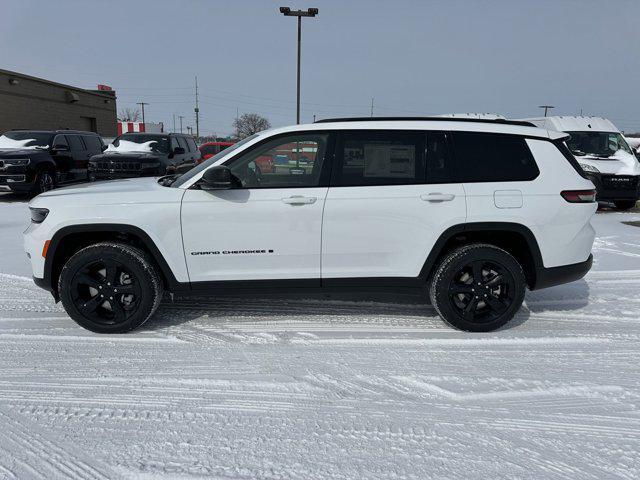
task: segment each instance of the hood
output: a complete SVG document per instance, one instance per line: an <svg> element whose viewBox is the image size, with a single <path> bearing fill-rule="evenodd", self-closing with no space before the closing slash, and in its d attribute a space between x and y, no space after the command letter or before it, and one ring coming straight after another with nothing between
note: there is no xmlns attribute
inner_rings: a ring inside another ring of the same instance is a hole
<svg viewBox="0 0 640 480"><path fill-rule="evenodd" d="M135 178L87 183L66 187L54 189L39 195L33 200L40 199L46 199L54 197L65 197L71 195L93 196L98 195L109 195L116 199L120 196L128 194L141 194L168 188L159 185L156 177L144 177L140 178Z"/></svg>
<svg viewBox="0 0 640 480"><path fill-rule="evenodd" d="M640 162L636 157L622 150L618 150L614 155L605 158L590 155L578 156L574 156L579 163L584 163L597 168L600 173L619 175L640 175Z"/></svg>
<svg viewBox="0 0 640 480"><path fill-rule="evenodd" d="M14 149L6 148L2 148L0 151L0 158L10 158L23 157L27 156L32 157L37 155L48 154L47 150L35 149L31 148L31 149L18 148Z"/></svg>

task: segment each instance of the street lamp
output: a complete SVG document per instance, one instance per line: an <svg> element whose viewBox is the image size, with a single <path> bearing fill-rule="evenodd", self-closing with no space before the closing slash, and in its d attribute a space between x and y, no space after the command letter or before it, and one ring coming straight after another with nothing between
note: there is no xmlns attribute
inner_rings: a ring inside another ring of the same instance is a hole
<svg viewBox="0 0 640 480"><path fill-rule="evenodd" d="M297 32L297 116L296 114L297 124L300 124L300 72L301 50L301 17L315 17L318 13L318 8L310 8L305 11L303 10L292 10L288 7L280 7L279 12L286 16L290 16L297 17L297 23L298 27Z"/></svg>
<svg viewBox="0 0 640 480"><path fill-rule="evenodd" d="M538 107L544 109L544 117L547 117L547 113L549 109L551 109L555 108L554 106L550 105L542 105Z"/></svg>

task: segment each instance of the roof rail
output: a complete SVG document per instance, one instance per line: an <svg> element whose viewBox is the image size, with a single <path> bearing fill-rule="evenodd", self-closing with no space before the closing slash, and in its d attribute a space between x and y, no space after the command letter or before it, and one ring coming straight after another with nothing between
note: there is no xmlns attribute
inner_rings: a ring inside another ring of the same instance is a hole
<svg viewBox="0 0 640 480"><path fill-rule="evenodd" d="M499 124L514 125L519 126L536 127L532 122L518 120L498 119L466 118L458 117L345 117L343 118L331 118L318 120L313 123L325 123L346 122L363 121L361 122L374 121L441 121L480 123Z"/></svg>

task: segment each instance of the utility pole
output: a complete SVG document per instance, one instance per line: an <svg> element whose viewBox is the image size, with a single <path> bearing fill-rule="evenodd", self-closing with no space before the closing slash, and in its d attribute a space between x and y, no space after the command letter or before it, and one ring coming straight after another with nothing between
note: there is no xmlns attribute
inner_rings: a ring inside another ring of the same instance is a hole
<svg viewBox="0 0 640 480"><path fill-rule="evenodd" d="M371 111L370 116L373 117L374 113L374 97L372 97L371 100Z"/></svg>
<svg viewBox="0 0 640 480"><path fill-rule="evenodd" d="M137 102L136 104L141 106L142 114L142 123L145 124L145 105L149 105L150 104L145 102L141 101L143 102Z"/></svg>
<svg viewBox="0 0 640 480"><path fill-rule="evenodd" d="M198 92L198 86L197 75L195 78L195 107L194 112L195 110L196 130L196 138L199 138L199 113Z"/></svg>
<svg viewBox="0 0 640 480"><path fill-rule="evenodd" d="M173 117L173 133L177 132L176 131L176 116L174 112Z"/></svg>
<svg viewBox="0 0 640 480"><path fill-rule="evenodd" d="M296 118L297 124L300 124L300 75L301 53L301 17L315 17L318 13L318 8L310 8L305 11L301 10L293 11L288 7L280 7L279 11L284 15L297 17L297 91L296 96L297 100L296 113Z"/></svg>
<svg viewBox="0 0 640 480"><path fill-rule="evenodd" d="M180 123L180 133L183 133L183 120L184 116L180 115L179 117Z"/></svg>
<svg viewBox="0 0 640 480"><path fill-rule="evenodd" d="M550 105L542 105L538 107L540 108L544 108L544 117L548 116L547 115L548 110L551 109L555 108L554 106Z"/></svg>
<svg viewBox="0 0 640 480"><path fill-rule="evenodd" d="M236 108L236 139L239 139L239 123L238 125L239 119L239 110L240 109Z"/></svg>

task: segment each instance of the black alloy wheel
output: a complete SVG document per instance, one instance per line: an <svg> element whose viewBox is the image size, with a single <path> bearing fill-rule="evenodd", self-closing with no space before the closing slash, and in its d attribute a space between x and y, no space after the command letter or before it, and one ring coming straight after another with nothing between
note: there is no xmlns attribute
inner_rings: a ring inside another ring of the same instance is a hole
<svg viewBox="0 0 640 480"><path fill-rule="evenodd" d="M487 244L470 244L458 248L446 255L437 267L430 284L430 299L437 312L447 323L462 330L471 331L492 331L504 325L513 317L520 307L524 299L526 280L521 266L513 256L501 248Z"/></svg>
<svg viewBox="0 0 640 480"><path fill-rule="evenodd" d="M98 324L114 325L126 322L127 318L136 310L141 298L140 280L124 265L112 259L105 259L87 264L76 272L71 281L71 293L75 306L82 314Z"/></svg>
<svg viewBox="0 0 640 480"><path fill-rule="evenodd" d="M515 298L515 281L510 272L497 263L483 260L475 260L461 267L449 286L449 298L451 306L458 314L467 321L477 323L484 323L493 322L508 310Z"/></svg>
<svg viewBox="0 0 640 480"><path fill-rule="evenodd" d="M144 251L131 245L113 242L101 242L84 248L76 253L65 263L58 280L58 291L65 310L74 321L85 328L98 333L122 333L139 327L151 317L158 307L162 298L163 288L162 280L151 257Z"/></svg>

